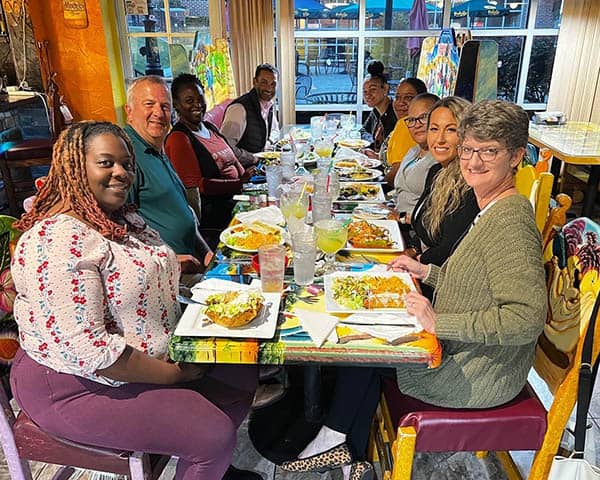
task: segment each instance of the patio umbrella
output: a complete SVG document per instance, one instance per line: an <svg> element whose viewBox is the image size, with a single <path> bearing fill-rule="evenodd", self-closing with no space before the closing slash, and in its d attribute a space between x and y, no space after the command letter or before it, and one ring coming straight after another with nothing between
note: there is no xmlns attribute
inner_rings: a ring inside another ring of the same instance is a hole
<svg viewBox="0 0 600 480"><path fill-rule="evenodd" d="M425 0L414 0L414 4L409 14L409 24L410 30L428 30L428 21L427 10ZM423 39L416 37L410 37L407 41L407 47L412 58L420 52Z"/></svg>
<svg viewBox="0 0 600 480"><path fill-rule="evenodd" d="M352 4L341 6L331 9L330 14L331 17L356 19L358 18L359 7L358 3L352 3ZM366 10L367 16L371 17L381 15L385 13L386 5L386 0L366 0ZM393 0L392 5L393 11L397 12L401 11L408 12L413 8L413 0ZM435 10L435 7L427 5L425 10ZM416 3L421 0L414 0L414 3Z"/></svg>
<svg viewBox="0 0 600 480"><path fill-rule="evenodd" d="M510 14L510 9L503 6L496 5L486 0L469 0L460 4L455 4L451 12L451 18L462 18L467 16L472 17L487 17L504 16Z"/></svg>
<svg viewBox="0 0 600 480"><path fill-rule="evenodd" d="M294 0L294 18L326 18L329 10L317 0Z"/></svg>

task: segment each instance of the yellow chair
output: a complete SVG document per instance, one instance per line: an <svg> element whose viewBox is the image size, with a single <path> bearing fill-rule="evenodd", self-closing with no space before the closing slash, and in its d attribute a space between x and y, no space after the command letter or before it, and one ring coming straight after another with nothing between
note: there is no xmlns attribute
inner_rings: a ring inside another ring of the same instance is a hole
<svg viewBox="0 0 600 480"><path fill-rule="evenodd" d="M555 253L546 264L548 279L549 316L536 348L534 369L547 384L555 399L546 415L543 410L540 417L534 403L528 402L528 407L535 406L530 417L519 409L510 411L511 406L523 400L523 395L529 395L536 401L535 393L525 391L514 401L494 409L477 410L432 408L406 413L399 417L397 411L406 409L397 404L401 394L389 390L389 384L384 389L373 427L374 458L380 461L384 480L410 480L414 453L418 451L472 451L480 456L486 454L483 450L496 451L508 477L513 480L522 478L508 451L521 449L524 434L534 439L540 432L530 432L544 424L544 429L539 436L539 444L526 450L537 450L528 478L532 480L545 480L561 438L576 401L578 382L578 368L570 368L579 363L583 341L593 306L598 295L600 254L594 247L600 235L600 226L586 218L578 218L558 230L549 226L544 230L555 234L547 240L555 245L547 245ZM482 438L475 448L473 438L469 438L464 415L474 415L474 432ZM564 217L565 202L563 197L549 217L549 223ZM516 416L508 419L497 413L503 407ZM600 342L595 342L592 362L597 362ZM418 445L437 442L434 450L425 450ZM488 447L494 442L505 445L500 449ZM488 414L493 418L499 418L497 424L489 422ZM597 323L596 334L600 331Z"/></svg>
<svg viewBox="0 0 600 480"><path fill-rule="evenodd" d="M554 178L552 174L548 172L542 172L538 173L532 165L526 165L522 164L518 168L515 174L515 186L520 194L528 198L533 206L536 218L536 224L540 233L543 229L548 215L549 206Z"/></svg>

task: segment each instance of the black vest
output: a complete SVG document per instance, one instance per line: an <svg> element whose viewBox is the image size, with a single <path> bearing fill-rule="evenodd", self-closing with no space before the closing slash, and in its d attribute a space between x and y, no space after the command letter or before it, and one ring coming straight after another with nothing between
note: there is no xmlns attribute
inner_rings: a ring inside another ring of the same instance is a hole
<svg viewBox="0 0 600 480"><path fill-rule="evenodd" d="M237 144L238 147L252 153L262 152L264 149L271 131L273 114L273 106L270 108L268 118L268 125L266 125L262 117L260 104L258 95L254 87L252 90L234 100L231 104L239 103L246 109L246 129Z"/></svg>

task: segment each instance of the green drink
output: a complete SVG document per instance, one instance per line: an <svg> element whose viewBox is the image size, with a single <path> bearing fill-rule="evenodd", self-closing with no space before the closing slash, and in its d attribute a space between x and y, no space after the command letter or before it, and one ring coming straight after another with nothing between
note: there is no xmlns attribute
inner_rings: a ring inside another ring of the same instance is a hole
<svg viewBox="0 0 600 480"><path fill-rule="evenodd" d="M343 248L347 240L347 230L344 224L338 220L320 220L315 225L315 231L317 239L317 245L326 255L326 263L324 269L327 272L335 270L334 262L336 253Z"/></svg>

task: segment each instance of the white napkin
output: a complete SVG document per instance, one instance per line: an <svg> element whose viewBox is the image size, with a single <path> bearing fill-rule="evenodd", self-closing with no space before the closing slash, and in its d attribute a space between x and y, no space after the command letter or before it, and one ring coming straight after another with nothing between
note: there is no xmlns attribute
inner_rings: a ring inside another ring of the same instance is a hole
<svg viewBox="0 0 600 480"><path fill-rule="evenodd" d="M343 319L342 323L368 325L386 325L405 326L409 324L417 325L416 317L410 315L406 312L399 312L387 313L384 312L380 313L355 313Z"/></svg>
<svg viewBox="0 0 600 480"><path fill-rule="evenodd" d="M251 223L255 221L260 221L272 225L285 225L285 219L280 209L276 206L272 205L267 207L262 208L245 212L241 212L236 215L236 218L242 223Z"/></svg>
<svg viewBox="0 0 600 480"><path fill-rule="evenodd" d="M325 341L329 338L332 342L337 343L337 336L334 329L338 322L339 318L320 312L311 311L299 308L295 308L294 313L299 319L302 326L308 333L317 347L322 346Z"/></svg>
<svg viewBox="0 0 600 480"><path fill-rule="evenodd" d="M352 325L353 329L367 334L373 337L382 339L393 345L398 340L402 338L421 331L423 329L419 326L411 327L405 327L386 325Z"/></svg>
<svg viewBox="0 0 600 480"><path fill-rule="evenodd" d="M340 146L337 150L335 156L335 160L348 159L355 159L361 162L369 159L368 157L360 152L344 146Z"/></svg>

